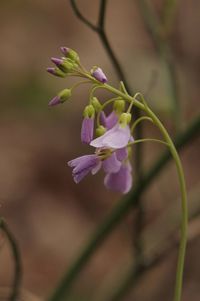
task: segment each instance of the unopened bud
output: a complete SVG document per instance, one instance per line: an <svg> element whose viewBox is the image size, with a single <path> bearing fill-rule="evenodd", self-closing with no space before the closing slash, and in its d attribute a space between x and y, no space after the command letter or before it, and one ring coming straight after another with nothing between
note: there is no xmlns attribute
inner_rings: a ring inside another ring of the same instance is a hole
<svg viewBox="0 0 200 301"><path fill-rule="evenodd" d="M106 128L104 126L100 125L100 126L96 128L96 133L97 137L101 136L106 132Z"/></svg>
<svg viewBox="0 0 200 301"><path fill-rule="evenodd" d="M131 119L131 114L129 113L122 113L119 119L119 123L122 124L120 125L124 127L130 123Z"/></svg>
<svg viewBox="0 0 200 301"><path fill-rule="evenodd" d="M56 76L64 78L66 75L65 73L60 70L60 69L56 67L57 68L49 67L51 68L47 68L47 72L48 72L53 75Z"/></svg>
<svg viewBox="0 0 200 301"><path fill-rule="evenodd" d="M120 113L124 112L125 108L125 101L121 99L117 99L114 103L114 106L113 107L115 111L117 114L122 114Z"/></svg>
<svg viewBox="0 0 200 301"><path fill-rule="evenodd" d="M97 67L93 67L91 71L91 74L94 78L103 83L106 83L108 81L106 76L102 70L101 68Z"/></svg>
<svg viewBox="0 0 200 301"><path fill-rule="evenodd" d="M71 89L66 89L68 88L65 89L60 92L59 93L58 95L61 100L62 103L69 99L71 96Z"/></svg>
<svg viewBox="0 0 200 301"><path fill-rule="evenodd" d="M62 47L60 48L62 53L63 53L66 58L70 58L72 61L79 62L80 60L78 55L77 52L72 49L66 47Z"/></svg>

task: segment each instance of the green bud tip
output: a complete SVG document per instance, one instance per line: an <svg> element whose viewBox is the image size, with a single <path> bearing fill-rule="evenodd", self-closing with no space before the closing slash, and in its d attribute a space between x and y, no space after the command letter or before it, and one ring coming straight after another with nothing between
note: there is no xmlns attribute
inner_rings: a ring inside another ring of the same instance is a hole
<svg viewBox="0 0 200 301"><path fill-rule="evenodd" d="M100 125L100 126L96 128L96 133L97 137L101 136L106 132L106 128L104 126Z"/></svg>
<svg viewBox="0 0 200 301"><path fill-rule="evenodd" d="M124 127L130 123L131 119L131 114L129 113L122 113L119 119L119 123Z"/></svg>
<svg viewBox="0 0 200 301"><path fill-rule="evenodd" d="M117 99L114 103L114 104L113 108L117 114L122 114L120 113L124 112L125 108L125 101L121 99Z"/></svg>
<svg viewBox="0 0 200 301"><path fill-rule="evenodd" d="M86 118L94 118L95 114L95 110L93 106L94 105L90 105L86 106L83 112L83 117Z"/></svg>
<svg viewBox="0 0 200 301"><path fill-rule="evenodd" d="M98 99L96 98L98 97L93 97L91 102L94 108L97 113L101 111L102 110L102 106Z"/></svg>
<svg viewBox="0 0 200 301"><path fill-rule="evenodd" d="M71 89L65 88L67 89L63 89L60 93L59 91L58 97L60 98L60 102L64 102L70 98L72 93L71 94Z"/></svg>

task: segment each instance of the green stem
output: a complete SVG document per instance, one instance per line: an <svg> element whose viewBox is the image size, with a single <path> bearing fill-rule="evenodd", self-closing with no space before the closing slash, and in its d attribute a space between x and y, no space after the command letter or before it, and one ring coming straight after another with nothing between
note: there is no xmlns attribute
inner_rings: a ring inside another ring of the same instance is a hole
<svg viewBox="0 0 200 301"><path fill-rule="evenodd" d="M145 139L138 139L132 142L128 143L128 147L129 146L140 143L147 142L155 142L166 145L166 146L170 146L169 145L167 142L157 139L152 138L149 138Z"/></svg>
<svg viewBox="0 0 200 301"><path fill-rule="evenodd" d="M77 258L67 270L54 292L49 299L51 301L55 301L64 300L69 292L71 288L73 281L77 278L81 271L95 251L103 242L122 219L129 211L129 209L135 206L136 202L153 181L156 177L171 159L170 152L167 150L154 163L148 172L144 174L141 181L136 183L134 189L115 206L110 214L104 219L95 232L84 247ZM200 130L200 116L197 116L194 121L190 124L184 132L176 138L175 143L178 150L190 142L196 137L198 137Z"/></svg>
<svg viewBox="0 0 200 301"><path fill-rule="evenodd" d="M181 192L182 208L181 235L177 267L175 287L174 297L174 301L180 301L181 297L182 288L183 274L184 263L186 247L187 239L187 226L188 220L187 199L187 195L184 174L181 162L179 156L173 143L167 131L158 118L153 112L150 108L145 105L140 103L139 101L135 99L133 104L140 109L146 112L148 116L152 119L159 129L168 144L169 149L173 158L175 162L179 179L180 189ZM107 84L106 83L105 89L131 102L134 100L130 95L127 95Z"/></svg>
<svg viewBox="0 0 200 301"><path fill-rule="evenodd" d="M133 124L131 128L131 133L135 132L134 131L134 130L138 124L142 121L147 120L151 122L152 122L152 119L148 117L144 116L143 116L139 118L133 123Z"/></svg>
<svg viewBox="0 0 200 301"><path fill-rule="evenodd" d="M17 243L13 235L7 225L5 221L1 218L0 219L0 227L6 236L10 245L14 262L14 276L11 294L10 293L9 301L14 301L18 300L20 287L22 279L22 269L20 253L18 247Z"/></svg>

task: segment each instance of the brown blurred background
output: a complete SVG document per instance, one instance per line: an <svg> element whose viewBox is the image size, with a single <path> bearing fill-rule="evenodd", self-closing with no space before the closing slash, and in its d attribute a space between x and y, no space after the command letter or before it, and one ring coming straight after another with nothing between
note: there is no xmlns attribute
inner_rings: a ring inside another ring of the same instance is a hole
<svg viewBox="0 0 200 301"><path fill-rule="evenodd" d="M118 80L114 70L97 35L80 22L75 16L68 1L10 0L0 0L0 64L1 68L0 83L0 99L1 103L0 116L0 213L6 220L19 243L23 261L23 288L42 298L49 295L90 235L119 199L120 195L105 190L103 183L103 175L89 176L77 186L72 180L71 171L67 166L67 161L86 152L90 152L90 148L80 145L80 130L82 111L87 102L88 92L86 87L79 88L74 94L71 101L61 107L49 108L48 101L60 90L71 85L73 80L55 78L45 72L46 67L51 66L50 57L60 55L59 46L67 46L77 50L83 63L88 69L97 64L103 68L111 83L117 85ZM147 31L138 8L138 2L129 0L109 0L107 9L106 32L131 86L134 91L147 92L154 75L155 79L148 94L150 103L173 134L174 129L171 120L172 104L168 87L166 70L154 47L151 37ZM170 42L175 60L181 111L181 128L185 127L199 112L200 46L199 32L200 24L200 2L185 0L179 2ZM129 216L121 223L95 255L79 278L74 287L73 300L104 300L105 292L112 292L123 277L130 266L134 255L132 243L134 232L133 225L134 215L130 212ZM164 218L166 212L173 213L174 203L178 204L179 191L175 168L171 162L142 198L145 210L145 231L157 224L162 225L159 229L155 226L155 234L152 238L159 237L172 220ZM171 300L177 255L176 249L172 249L162 262L144 276L124 300ZM200 228L197 216L194 227L197 233L188 246L186 263L183 300L199 300L200 265L199 261L200 239L198 232ZM197 139L181 152L188 189L197 214L200 210L199 187L199 142ZM9 249L1 235L0 240L0 287L10 286L12 274L12 262ZM84 15L94 23L98 15L99 1L86 0L77 2ZM144 147L143 167L145 171L164 148L149 144ZM154 136L158 135L154 128L146 124L145 135ZM162 0L153 2L158 15L163 4ZM176 207L177 216L180 208Z"/></svg>

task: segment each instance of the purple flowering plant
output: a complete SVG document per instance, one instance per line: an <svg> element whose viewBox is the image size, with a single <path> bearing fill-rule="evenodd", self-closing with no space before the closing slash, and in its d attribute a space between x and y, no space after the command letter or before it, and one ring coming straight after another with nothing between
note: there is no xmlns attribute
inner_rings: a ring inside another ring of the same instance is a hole
<svg viewBox="0 0 200 301"><path fill-rule="evenodd" d="M49 106L55 106L63 103L70 99L74 89L83 84L87 83L91 85L89 93L88 101L83 111L83 119L81 129L81 142L89 145L92 149L91 154L82 155L68 162L68 166L72 168L72 175L75 183L79 183L84 177L90 173L94 175L101 169L105 172L104 182L106 188L125 194L131 190L134 181L132 179L131 150L135 143L153 142L160 143L166 146L169 150L175 162L179 179L182 204L182 213L181 238L178 261L175 286L174 301L180 301L182 286L183 270L187 236L187 197L183 169L179 156L173 143L167 131L159 119L148 105L141 93L137 93L133 96L128 94L123 82L120 82L119 90L108 83L108 79L100 67L95 66L89 71L83 66L76 51L66 47L61 47L61 51L64 56L60 58L52 58L51 61L56 65L47 69L50 74L64 78L68 76L72 76L81 79L70 88L66 88L60 92L49 102ZM162 139L147 138L134 140L134 131L138 124L144 121L148 121L157 127L161 134ZM105 101L100 101L95 95L96 90L103 89L111 93L112 97ZM142 114L139 118L133 121L132 114L134 106L138 108ZM107 113L107 107L111 108L109 113Z"/></svg>

